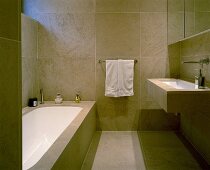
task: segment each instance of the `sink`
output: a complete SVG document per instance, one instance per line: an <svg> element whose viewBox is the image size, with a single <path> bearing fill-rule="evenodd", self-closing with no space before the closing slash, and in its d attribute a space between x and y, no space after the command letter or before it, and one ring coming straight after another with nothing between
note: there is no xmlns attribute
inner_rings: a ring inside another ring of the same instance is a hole
<svg viewBox="0 0 210 170"><path fill-rule="evenodd" d="M160 79L149 79L147 80L148 86L148 92L149 94L160 106L163 109L167 112L176 113L181 112L183 108L187 109L187 107L192 107L192 105L195 105L196 107L203 106L204 103L210 100L210 89L208 88L202 89L198 89L195 85L194 83L193 83L178 79L177 79L158 78Z"/></svg>
<svg viewBox="0 0 210 170"><path fill-rule="evenodd" d="M196 89L195 85L196 84L192 83L178 79L162 79L162 80L160 79L161 82L172 87L176 89Z"/></svg>

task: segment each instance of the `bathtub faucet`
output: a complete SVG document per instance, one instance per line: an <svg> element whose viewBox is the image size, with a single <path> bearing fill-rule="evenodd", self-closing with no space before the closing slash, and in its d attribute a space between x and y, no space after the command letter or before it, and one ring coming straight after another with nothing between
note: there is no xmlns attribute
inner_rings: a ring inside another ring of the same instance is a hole
<svg viewBox="0 0 210 170"><path fill-rule="evenodd" d="M44 98L43 89L40 89L40 104L44 104Z"/></svg>

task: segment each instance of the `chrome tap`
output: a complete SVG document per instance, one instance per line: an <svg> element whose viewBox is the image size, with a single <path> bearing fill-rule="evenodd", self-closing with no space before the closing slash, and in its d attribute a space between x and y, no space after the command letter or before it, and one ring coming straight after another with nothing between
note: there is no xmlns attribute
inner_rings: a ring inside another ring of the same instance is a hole
<svg viewBox="0 0 210 170"><path fill-rule="evenodd" d="M44 104L44 96L43 89L40 89L40 104Z"/></svg>

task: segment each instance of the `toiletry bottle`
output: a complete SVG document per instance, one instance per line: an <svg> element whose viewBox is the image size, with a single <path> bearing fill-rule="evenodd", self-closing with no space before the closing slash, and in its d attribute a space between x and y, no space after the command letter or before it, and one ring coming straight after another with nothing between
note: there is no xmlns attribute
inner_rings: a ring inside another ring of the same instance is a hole
<svg viewBox="0 0 210 170"><path fill-rule="evenodd" d="M200 68L199 72L198 83L198 88L201 89L205 88L205 78L202 74L202 70Z"/></svg>
<svg viewBox="0 0 210 170"><path fill-rule="evenodd" d="M55 103L57 104L61 104L63 100L63 98L62 98L60 93L57 93L57 95L55 99Z"/></svg>
<svg viewBox="0 0 210 170"><path fill-rule="evenodd" d="M80 94L76 94L75 101L76 103L80 103L81 99L79 95Z"/></svg>

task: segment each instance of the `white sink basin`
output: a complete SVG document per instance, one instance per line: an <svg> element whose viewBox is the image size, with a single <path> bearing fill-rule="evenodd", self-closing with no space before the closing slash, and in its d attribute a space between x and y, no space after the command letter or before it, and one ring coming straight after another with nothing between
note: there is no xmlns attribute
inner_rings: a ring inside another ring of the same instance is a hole
<svg viewBox="0 0 210 170"><path fill-rule="evenodd" d="M202 108L204 104L208 104L209 106L210 98L210 89L208 88L203 89L199 89L194 85L196 84L192 83L178 79L167 79L160 78L158 79L148 79L148 92L150 95L160 106L162 108L167 112L172 113L180 113L184 107L184 109L192 108L192 106L195 106L199 108Z"/></svg>
<svg viewBox="0 0 210 170"><path fill-rule="evenodd" d="M178 79L163 79L159 81L161 81L161 82L170 86L171 86L176 89L196 89L196 87L194 83L192 83Z"/></svg>

